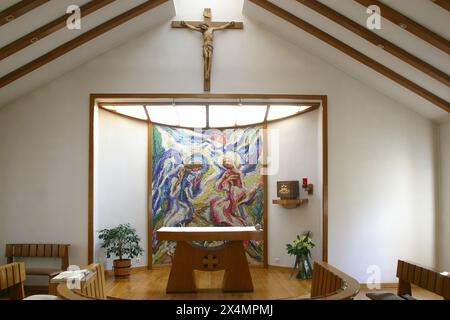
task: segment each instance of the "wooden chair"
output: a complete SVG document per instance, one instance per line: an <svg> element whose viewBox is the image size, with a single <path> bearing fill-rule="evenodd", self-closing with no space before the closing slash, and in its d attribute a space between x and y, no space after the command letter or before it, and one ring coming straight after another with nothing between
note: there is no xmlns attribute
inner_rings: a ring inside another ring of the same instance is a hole
<svg viewBox="0 0 450 320"><path fill-rule="evenodd" d="M14 258L30 258L34 257L49 258L61 258L61 265L60 269L54 268L26 268L26 275L38 275L51 277L67 269L69 265L69 254L68 249L70 245L66 244L6 244L6 252L7 262L10 263L14 262Z"/></svg>
<svg viewBox="0 0 450 320"><path fill-rule="evenodd" d="M353 278L325 262L314 262L312 283L310 295L305 297L306 296L296 297L288 300L352 300L358 293L360 289L359 282Z"/></svg>
<svg viewBox="0 0 450 320"><path fill-rule="evenodd" d="M65 283L59 284L57 288L57 294L60 299L67 300L121 300L113 297L106 296L105 287L105 273L103 264L92 264L86 267L86 269L96 274L87 280L81 282L81 290L75 290L69 289Z"/></svg>
<svg viewBox="0 0 450 320"><path fill-rule="evenodd" d="M91 297L91 298L104 300L108 298L105 293L105 273L103 264L91 264L85 268L91 272L95 272L95 276L90 278L86 281L81 283L81 294L84 296Z"/></svg>
<svg viewBox="0 0 450 320"><path fill-rule="evenodd" d="M25 266L23 262L16 262L1 266L0 267L0 291L8 290L10 300L21 300L25 298L24 289L24 282L26 277L25 270Z"/></svg>

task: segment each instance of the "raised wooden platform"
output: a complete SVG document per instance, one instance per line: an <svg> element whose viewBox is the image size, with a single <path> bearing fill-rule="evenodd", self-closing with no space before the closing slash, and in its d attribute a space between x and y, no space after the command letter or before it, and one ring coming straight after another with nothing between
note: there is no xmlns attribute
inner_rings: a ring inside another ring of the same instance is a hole
<svg viewBox="0 0 450 320"><path fill-rule="evenodd" d="M255 300L282 299L302 295L309 296L311 281L302 281L290 276L291 269L287 268L270 267L266 269L257 266L249 268L253 279L254 288L254 292L226 293L221 290L224 272L223 271L211 272L195 272L196 278L196 286L199 288L197 293L180 293L166 294L166 285L169 277L170 267L159 267L152 270L133 270L129 280L116 280L113 276L108 276L106 283L106 290L108 295L119 298L145 300L170 300L179 299L194 300L198 299L215 300L241 299L246 300Z"/></svg>

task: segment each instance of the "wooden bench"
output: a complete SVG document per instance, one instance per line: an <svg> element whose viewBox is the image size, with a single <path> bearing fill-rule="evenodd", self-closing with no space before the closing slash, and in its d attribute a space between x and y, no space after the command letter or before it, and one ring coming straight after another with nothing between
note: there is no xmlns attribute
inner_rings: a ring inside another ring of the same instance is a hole
<svg viewBox="0 0 450 320"><path fill-rule="evenodd" d="M59 269L55 268L26 268L26 275L35 275L51 277L67 269L69 265L69 256L68 249L70 245L66 244L6 244L6 255L8 263L13 263L15 258L31 258L35 257L44 258L61 258L61 266Z"/></svg>
<svg viewBox="0 0 450 320"><path fill-rule="evenodd" d="M288 300L351 300L359 293L360 285L358 281L327 263L323 262L314 262L312 283L310 295L305 297L306 296L296 297Z"/></svg>
<svg viewBox="0 0 450 320"><path fill-rule="evenodd" d="M428 267L421 266L415 263L399 260L398 261L396 274L399 280L397 291L397 295L389 292L376 291L367 293L366 296L373 300L416 300L412 295L412 286L416 286L441 296L446 300L450 300L450 277L441 273L438 271Z"/></svg>
<svg viewBox="0 0 450 320"><path fill-rule="evenodd" d="M450 300L450 276L441 274L439 271L410 262L399 260L397 267L397 277L399 278L399 282L397 292L398 296L407 295L412 295L412 285L415 285L419 287L443 297L446 300Z"/></svg>
<svg viewBox="0 0 450 320"><path fill-rule="evenodd" d="M8 290L8 295L11 300L21 300L25 298L24 289L24 282L26 277L25 272L25 266L23 262L17 262L4 265L0 266L0 291Z"/></svg>

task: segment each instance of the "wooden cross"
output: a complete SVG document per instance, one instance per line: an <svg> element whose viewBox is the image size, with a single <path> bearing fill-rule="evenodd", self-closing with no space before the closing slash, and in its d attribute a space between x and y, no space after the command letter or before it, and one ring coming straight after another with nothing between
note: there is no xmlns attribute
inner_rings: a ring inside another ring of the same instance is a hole
<svg viewBox="0 0 450 320"><path fill-rule="evenodd" d="M215 31L227 29L243 29L243 22L211 22L212 17L211 8L205 8L203 13L204 21L172 21L172 28L186 28L203 33L203 48L204 70L204 91L210 92L211 72L212 67L213 45L213 35Z"/></svg>
<svg viewBox="0 0 450 320"><path fill-rule="evenodd" d="M219 261L216 255L208 254L206 257L205 255L202 261L203 266L208 269L213 269L217 267L219 263Z"/></svg>

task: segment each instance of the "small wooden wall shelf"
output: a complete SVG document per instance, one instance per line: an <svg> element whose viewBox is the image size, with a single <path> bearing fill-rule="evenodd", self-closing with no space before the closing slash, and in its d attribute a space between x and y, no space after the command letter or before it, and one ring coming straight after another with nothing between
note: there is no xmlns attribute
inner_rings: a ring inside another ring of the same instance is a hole
<svg viewBox="0 0 450 320"><path fill-rule="evenodd" d="M308 202L308 199L275 199L271 202L274 204L281 205L284 207L289 209L296 208Z"/></svg>

